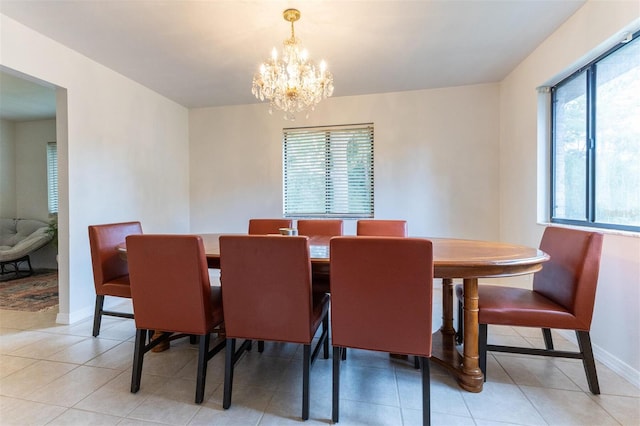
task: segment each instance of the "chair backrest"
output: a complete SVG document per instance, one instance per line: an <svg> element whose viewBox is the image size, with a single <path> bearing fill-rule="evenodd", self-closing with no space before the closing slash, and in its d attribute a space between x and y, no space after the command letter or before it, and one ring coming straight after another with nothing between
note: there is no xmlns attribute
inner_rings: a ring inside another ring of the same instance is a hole
<svg viewBox="0 0 640 426"><path fill-rule="evenodd" d="M103 294L101 288L103 284L117 278L127 275L129 272L127 262L116 249L117 246L125 242L125 238L129 235L142 234L142 228L140 222L126 222L122 223L117 223L88 226L90 249L91 253L94 282L97 294Z"/></svg>
<svg viewBox="0 0 640 426"><path fill-rule="evenodd" d="M292 228L292 219L250 219L249 223L248 232L251 235L256 235L279 234L279 228Z"/></svg>
<svg viewBox="0 0 640 426"><path fill-rule="evenodd" d="M312 236L339 236L343 235L343 220L305 220L301 219L297 221L297 229L299 235Z"/></svg>
<svg viewBox="0 0 640 426"><path fill-rule="evenodd" d="M193 235L148 235L132 235L126 238L127 256L129 266L132 298L135 317L136 328L204 335L212 329L216 322L212 315L211 291L205 253L201 237Z"/></svg>
<svg viewBox="0 0 640 426"><path fill-rule="evenodd" d="M575 316L585 330L589 330L592 318L599 270L603 237L601 233L554 227L547 227L541 240L540 249L550 255L550 260L543 264L542 270L536 273L533 280L533 290L554 301L564 307Z"/></svg>
<svg viewBox="0 0 640 426"><path fill-rule="evenodd" d="M333 345L421 356L431 356L433 267L433 253L431 241L413 238L333 237L330 243L330 276L332 339Z"/></svg>
<svg viewBox="0 0 640 426"><path fill-rule="evenodd" d="M228 337L261 340L282 341L309 344L313 336L311 331L312 305L311 276L311 264L309 255L308 238L304 236L223 236L220 239L221 284L225 311L225 328Z"/></svg>
<svg viewBox="0 0 640 426"><path fill-rule="evenodd" d="M359 220L357 223L357 236L377 236L400 237L407 237L407 224L405 220Z"/></svg>

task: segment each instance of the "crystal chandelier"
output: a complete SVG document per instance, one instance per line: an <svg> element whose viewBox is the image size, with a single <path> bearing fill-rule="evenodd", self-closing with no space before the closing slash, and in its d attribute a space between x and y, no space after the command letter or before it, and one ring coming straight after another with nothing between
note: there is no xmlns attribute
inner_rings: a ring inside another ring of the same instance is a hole
<svg viewBox="0 0 640 426"><path fill-rule="evenodd" d="M319 67L308 58L308 53L306 49L302 49L300 40L295 37L294 30L294 22L300 19L300 12L295 9L288 9L283 12L283 16L286 21L291 22L291 37L284 41L281 57L274 46L271 57L260 66L260 72L254 75L252 87L252 93L263 102L266 98L269 102L269 113L272 114L274 107L285 112L284 118L288 120L295 120L295 113L305 111L307 119L310 112L323 99L332 95L334 89L332 74L326 70L326 64L323 60Z"/></svg>

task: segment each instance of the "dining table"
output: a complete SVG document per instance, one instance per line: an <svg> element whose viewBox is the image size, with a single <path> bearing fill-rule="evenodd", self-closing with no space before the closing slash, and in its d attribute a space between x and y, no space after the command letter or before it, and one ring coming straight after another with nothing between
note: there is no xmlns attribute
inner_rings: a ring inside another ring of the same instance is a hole
<svg viewBox="0 0 640 426"><path fill-rule="evenodd" d="M442 278L442 325L432 336L432 360L446 369L454 375L460 387L470 392L482 392L484 378L479 366L478 333L478 279L484 278L507 277L534 273L540 270L549 258L548 254L537 248L503 242L448 238L424 238L433 242L433 252L434 278ZM330 236L310 236L309 243L312 271L315 276L330 275ZM457 345L453 319L453 281L462 279L464 292L463 306L464 320L462 344ZM209 268L220 269L220 259L219 236L225 234L199 234L202 238Z"/></svg>
<svg viewBox="0 0 640 426"><path fill-rule="evenodd" d="M503 242L449 238L437 238L423 237L433 243L433 252L434 278L442 278L442 323L439 329L433 333L431 360L448 370L456 379L461 388L470 392L482 392L484 377L479 365L478 330L478 279L483 278L508 277L535 273L542 269L544 262L549 261L549 255L537 248ZM314 277L330 277L330 236L309 236L309 245L312 271ZM463 330L462 343L458 346L453 321L453 281L462 279L463 285ZM220 269L220 255L219 236L228 234L198 234L202 239L209 269ZM116 249L126 258L126 246L123 242Z"/></svg>

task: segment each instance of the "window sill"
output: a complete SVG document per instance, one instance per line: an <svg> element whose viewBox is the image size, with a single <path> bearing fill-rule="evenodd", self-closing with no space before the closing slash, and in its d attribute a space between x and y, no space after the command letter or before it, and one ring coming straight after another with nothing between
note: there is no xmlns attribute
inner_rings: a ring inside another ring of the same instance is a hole
<svg viewBox="0 0 640 426"><path fill-rule="evenodd" d="M557 223L546 222L538 221L537 224L545 227L549 226L556 227L572 229L576 229L586 231L596 231L606 235L614 235L626 237L636 238L640 238L640 232L629 231L613 229L572 225Z"/></svg>

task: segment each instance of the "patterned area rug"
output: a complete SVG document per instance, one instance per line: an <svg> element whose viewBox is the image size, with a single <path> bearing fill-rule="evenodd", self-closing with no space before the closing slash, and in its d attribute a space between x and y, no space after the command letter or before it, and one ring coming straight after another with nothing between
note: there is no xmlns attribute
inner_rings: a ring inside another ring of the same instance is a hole
<svg viewBox="0 0 640 426"><path fill-rule="evenodd" d="M58 305L58 278L57 271L46 270L48 271L36 271L33 275L29 277L0 282L0 309L16 310L20 311L37 312L53 308Z"/></svg>

